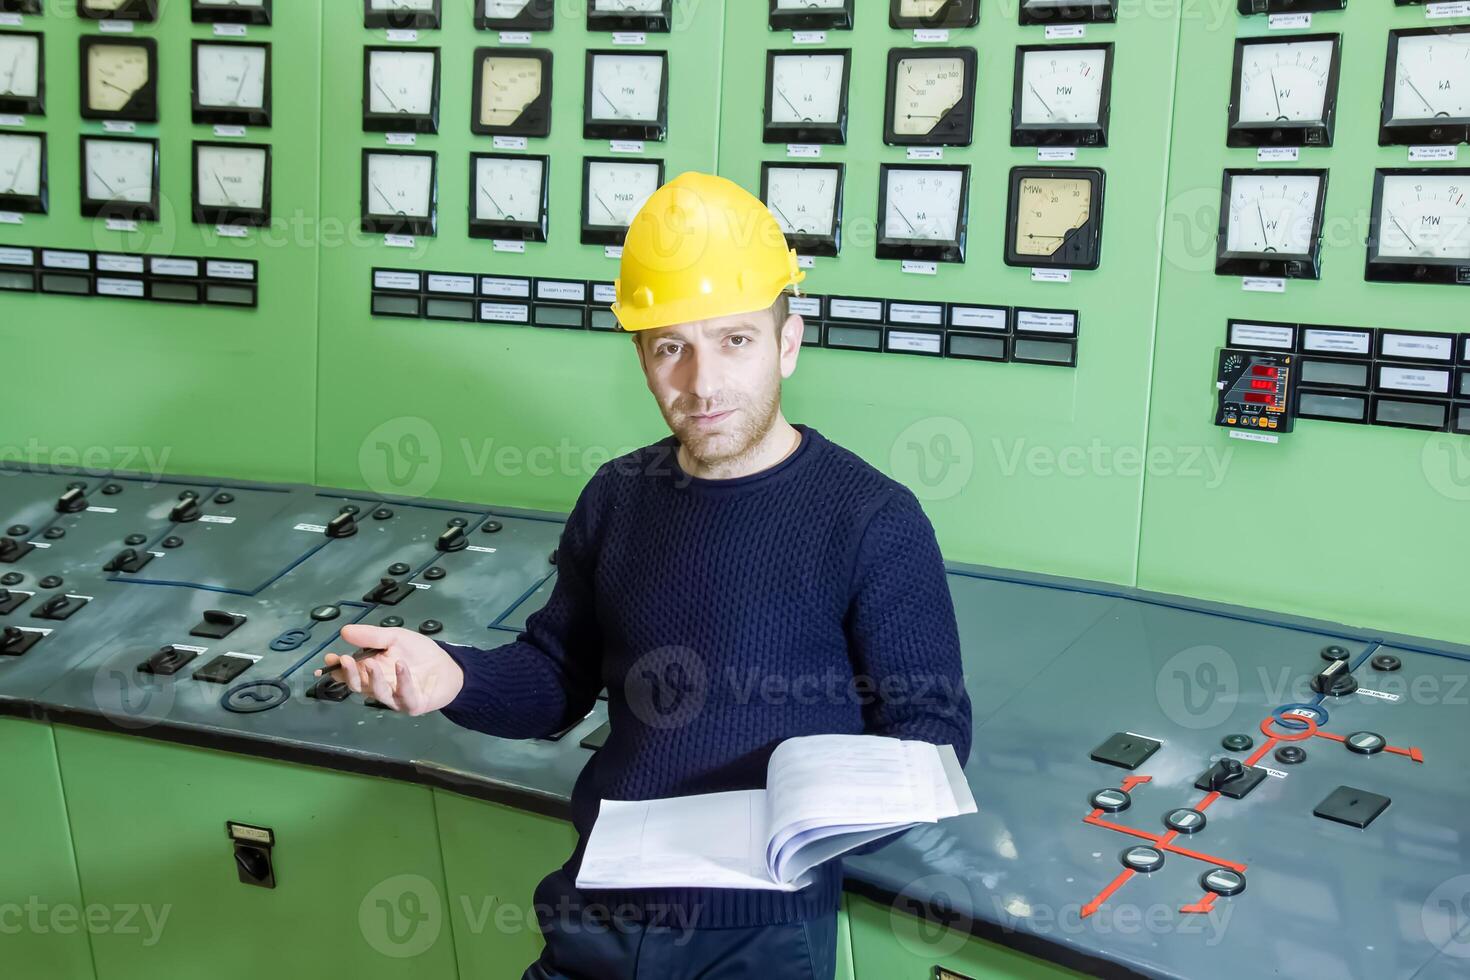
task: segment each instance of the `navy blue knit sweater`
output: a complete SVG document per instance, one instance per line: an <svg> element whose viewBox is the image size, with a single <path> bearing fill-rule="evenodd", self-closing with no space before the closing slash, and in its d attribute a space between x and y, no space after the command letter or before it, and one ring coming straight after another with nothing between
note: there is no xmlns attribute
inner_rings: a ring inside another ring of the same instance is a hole
<svg viewBox="0 0 1470 980"><path fill-rule="evenodd" d="M546 607L532 614L515 642L492 649L442 643L465 672L465 687L442 714L461 726L505 738L543 738L585 715L606 686L611 727L605 746L593 755L572 789L572 815L581 841L564 868L574 877L602 798L633 800L763 787L769 754L785 738L820 733L866 733L952 744L964 763L971 740L970 702L964 690L955 615L935 534L913 493L809 427L798 425L801 443L786 459L759 473L723 481L689 477L677 463L675 436L603 464L581 493L561 535L556 584ZM712 927L772 924L810 918L838 908L841 887L840 858L820 867L814 883L794 893L698 888L584 892L587 899L614 908L632 905L683 924Z"/></svg>

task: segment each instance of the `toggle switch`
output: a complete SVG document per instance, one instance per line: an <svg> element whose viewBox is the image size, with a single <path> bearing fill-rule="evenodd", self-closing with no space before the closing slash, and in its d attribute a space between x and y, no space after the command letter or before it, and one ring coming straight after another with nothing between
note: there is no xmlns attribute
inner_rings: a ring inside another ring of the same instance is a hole
<svg viewBox="0 0 1470 980"><path fill-rule="evenodd" d="M324 534L329 538L338 539L350 537L356 534L358 529L354 512L343 511L335 516L326 526Z"/></svg>
<svg viewBox="0 0 1470 980"><path fill-rule="evenodd" d="M27 630L12 626L6 626L0 634L0 655L15 656L23 655L41 639L45 634L38 631Z"/></svg>
<svg viewBox="0 0 1470 980"><path fill-rule="evenodd" d="M1234 799L1241 799L1254 789L1266 775L1265 770L1250 766L1246 766L1236 759L1227 757L1219 760L1207 770L1195 783L1196 788L1207 791L1216 792Z"/></svg>
<svg viewBox="0 0 1470 980"><path fill-rule="evenodd" d="M28 542L22 542L11 536L0 537L0 562L13 563L34 550L34 545Z"/></svg>
<svg viewBox="0 0 1470 980"><path fill-rule="evenodd" d="M55 505L56 511L60 513L77 513L85 510L88 506L83 489L79 487L71 487L60 496Z"/></svg>
<svg viewBox="0 0 1470 980"><path fill-rule="evenodd" d="M227 821L227 832L231 839L235 864L240 883L273 889L275 885L272 853L275 836L270 829L245 825Z"/></svg>
<svg viewBox="0 0 1470 980"><path fill-rule="evenodd" d="M196 521L202 516L203 512L197 497L190 496L180 501L170 512L170 520L176 523L187 523Z"/></svg>
<svg viewBox="0 0 1470 980"><path fill-rule="evenodd" d="M44 602L32 613L33 617L51 620L66 620L89 602L87 598L62 594L51 597Z"/></svg>
<svg viewBox="0 0 1470 980"><path fill-rule="evenodd" d="M162 676L171 676L198 656L197 651L182 648L173 644L166 644L137 667L137 671Z"/></svg>
<svg viewBox="0 0 1470 980"><path fill-rule="evenodd" d="M32 593L11 590L7 588L0 588L0 615L7 615L15 610L31 597Z"/></svg>
<svg viewBox="0 0 1470 980"><path fill-rule="evenodd" d="M103 566L103 570L107 572L120 572L133 573L139 571L152 560L153 555L145 550L140 552L130 547L122 550Z"/></svg>
<svg viewBox="0 0 1470 980"><path fill-rule="evenodd" d="M223 639L248 620L244 614L232 614L222 610L212 609L204 611L202 621L190 630L190 635L214 639Z"/></svg>
<svg viewBox="0 0 1470 980"><path fill-rule="evenodd" d="M1311 681L1311 689L1320 694L1336 697L1344 696L1355 692L1358 688L1358 682L1351 672L1350 661L1343 659L1330 661Z"/></svg>
<svg viewBox="0 0 1470 980"><path fill-rule="evenodd" d="M385 577L380 580L379 584L363 596L363 601L391 605L396 605L415 591L414 587L406 582L399 582L390 577Z"/></svg>

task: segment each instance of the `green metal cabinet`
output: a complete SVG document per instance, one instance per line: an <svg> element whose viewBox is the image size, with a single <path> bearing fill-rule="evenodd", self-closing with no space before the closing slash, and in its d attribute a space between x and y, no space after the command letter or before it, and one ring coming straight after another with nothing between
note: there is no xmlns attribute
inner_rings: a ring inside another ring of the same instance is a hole
<svg viewBox="0 0 1470 980"><path fill-rule="evenodd" d="M82 980L94 977L87 937L88 922L93 921L92 907L82 902L51 725L20 719L0 719L0 829L0 972L9 980Z"/></svg>
<svg viewBox="0 0 1470 980"><path fill-rule="evenodd" d="M936 965L977 980L1070 980L1084 975L988 941L972 938L925 923L907 913L863 898L849 897L847 908L856 980L933 980Z"/></svg>

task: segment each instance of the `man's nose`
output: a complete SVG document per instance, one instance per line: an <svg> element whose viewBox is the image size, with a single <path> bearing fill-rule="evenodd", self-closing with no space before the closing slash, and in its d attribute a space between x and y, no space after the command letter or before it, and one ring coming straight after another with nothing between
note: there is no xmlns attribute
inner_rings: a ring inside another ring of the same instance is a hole
<svg viewBox="0 0 1470 980"><path fill-rule="evenodd" d="M721 384L720 366L717 358L703 355L696 351L690 359L686 390L692 396L701 400L707 400L720 390Z"/></svg>

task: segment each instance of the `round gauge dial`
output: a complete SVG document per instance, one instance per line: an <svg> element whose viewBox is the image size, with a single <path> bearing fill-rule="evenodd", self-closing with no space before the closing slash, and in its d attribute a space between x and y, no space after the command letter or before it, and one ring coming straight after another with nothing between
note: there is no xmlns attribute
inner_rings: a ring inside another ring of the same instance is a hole
<svg viewBox="0 0 1470 980"><path fill-rule="evenodd" d="M593 161L588 164L587 179L587 224L599 226L627 227L638 211L659 186L659 170L656 165L607 161Z"/></svg>
<svg viewBox="0 0 1470 980"><path fill-rule="evenodd" d="M408 49L400 50L369 50L369 79L368 108L371 113L427 116L432 113L435 91L435 69L437 61L435 52Z"/></svg>
<svg viewBox="0 0 1470 980"><path fill-rule="evenodd" d="M1247 44L1243 47L1238 98L1240 121L1244 123L1297 122L1316 122L1323 119L1336 44L1332 39L1292 42Z"/></svg>
<svg viewBox="0 0 1470 980"><path fill-rule="evenodd" d="M1377 254L1383 257L1470 260L1470 178L1463 174L1445 175L1390 175L1383 176L1381 202L1379 211Z"/></svg>
<svg viewBox="0 0 1470 980"><path fill-rule="evenodd" d="M1398 37L1396 63L1393 67L1391 120L1470 119L1470 30L1450 33L1405 34Z"/></svg>
<svg viewBox="0 0 1470 980"><path fill-rule="evenodd" d="M1105 72L1106 50L1102 48L1059 47L1054 49L1033 49L1025 52L1022 75L1021 123L1026 124L1096 124L1099 120Z"/></svg>
<svg viewBox="0 0 1470 980"><path fill-rule="evenodd" d="M488 157L476 159L476 182L475 215L477 220L486 221L527 223L540 221L541 215L544 162L536 158Z"/></svg>
<svg viewBox="0 0 1470 980"><path fill-rule="evenodd" d="M907 57L898 61L891 109L894 134L901 136L923 136L933 130L965 97L967 82L965 61L958 57Z"/></svg>
<svg viewBox="0 0 1470 980"><path fill-rule="evenodd" d="M88 139L84 147L84 181L86 197L91 201L142 204L150 203L153 198L155 147L151 142L137 140L114 140Z"/></svg>
<svg viewBox="0 0 1470 980"><path fill-rule="evenodd" d="M398 216L420 218L428 217L432 208L434 167L432 157L420 154L375 153L369 156L367 171L368 188L367 203L368 212L373 215Z"/></svg>
<svg viewBox="0 0 1470 980"><path fill-rule="evenodd" d="M100 43L88 46L86 65L87 72L86 103L88 109L98 112L117 112L128 106L135 96L149 84L151 76L150 58L147 49L139 45Z"/></svg>
<svg viewBox="0 0 1470 980"><path fill-rule="evenodd" d="M267 48L259 45L235 44L201 44L196 49L196 93L199 104L209 107L260 109L264 107L267 72Z"/></svg>
<svg viewBox="0 0 1470 980"><path fill-rule="evenodd" d="M776 218L784 235L825 236L833 235L840 180L837 168L817 167L785 167L773 166L767 170L766 204Z"/></svg>
<svg viewBox="0 0 1470 980"><path fill-rule="evenodd" d="M841 53L783 54L772 60L770 121L779 124L806 123L835 123L840 120L846 59Z"/></svg>
<svg viewBox="0 0 1470 980"><path fill-rule="evenodd" d="M1232 252L1304 255L1312 251L1314 230L1317 226L1317 205L1322 178L1315 174L1253 174L1234 174L1230 179L1228 226L1226 248Z"/></svg>
<svg viewBox="0 0 1470 980"><path fill-rule="evenodd" d="M1022 256L1050 256L1062 247L1070 234L1083 227L1092 215L1092 181L1081 178L1026 177L1021 180L1018 191L1019 201L1012 245L1015 252Z"/></svg>
<svg viewBox="0 0 1470 980"><path fill-rule="evenodd" d="M10 34L0 33L0 97L35 98L40 92L40 74L41 44L40 36L32 34Z"/></svg>
<svg viewBox="0 0 1470 980"><path fill-rule="evenodd" d="M479 121L482 126L511 126L518 120L526 108L541 96L544 74L543 61L537 58L508 56L492 56L486 58L481 79L481 92Z"/></svg>
<svg viewBox="0 0 1470 980"><path fill-rule="evenodd" d="M34 197L41 192L43 143L39 135L16 133L0 133L0 196Z"/></svg>
<svg viewBox="0 0 1470 980"><path fill-rule="evenodd" d="M660 115L664 61L661 57L644 55L598 54L593 57L591 85L591 117L597 119L651 122Z"/></svg>
<svg viewBox="0 0 1470 980"><path fill-rule="evenodd" d="M958 222L962 207L963 171L948 169L893 169L888 171L883 237L917 241L954 242L959 236Z"/></svg>
<svg viewBox="0 0 1470 980"><path fill-rule="evenodd" d="M227 146L208 145L196 147L196 162L198 177L196 192L198 205L213 209L258 211L264 207L268 153L264 147Z"/></svg>

